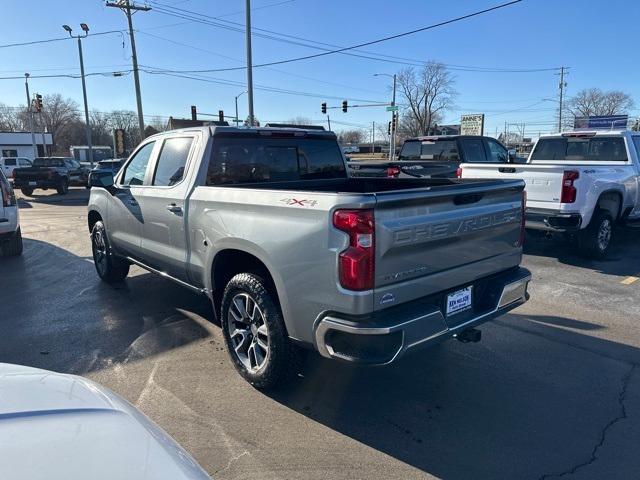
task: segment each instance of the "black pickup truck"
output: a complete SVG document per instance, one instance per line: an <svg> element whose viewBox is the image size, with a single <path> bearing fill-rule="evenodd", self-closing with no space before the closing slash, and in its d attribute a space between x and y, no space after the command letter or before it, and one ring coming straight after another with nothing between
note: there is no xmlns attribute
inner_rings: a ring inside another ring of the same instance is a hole
<svg viewBox="0 0 640 480"><path fill-rule="evenodd" d="M361 161L353 160L348 162L350 176L354 177L429 178L455 178L458 174L458 169L461 163L512 163L515 159L499 141L489 137L457 135L453 136L426 136L406 139L397 159L391 162L370 160Z"/></svg>
<svg viewBox="0 0 640 480"><path fill-rule="evenodd" d="M14 188L19 188L26 195L31 195L36 188L46 189L56 189L58 194L66 194L70 185L88 187L88 170L73 158L67 157L38 157L33 162L33 167L19 168L14 170Z"/></svg>

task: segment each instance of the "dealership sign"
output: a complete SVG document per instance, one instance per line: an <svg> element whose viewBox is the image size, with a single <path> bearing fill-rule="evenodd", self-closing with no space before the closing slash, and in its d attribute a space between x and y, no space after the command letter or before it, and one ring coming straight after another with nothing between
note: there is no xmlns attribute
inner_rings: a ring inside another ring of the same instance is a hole
<svg viewBox="0 0 640 480"><path fill-rule="evenodd" d="M628 121L628 115L611 115L607 116L597 116L575 117L574 122L574 129L626 129Z"/></svg>
<svg viewBox="0 0 640 480"><path fill-rule="evenodd" d="M461 135L475 135L479 136L483 135L484 129L484 114L467 114L461 116Z"/></svg>

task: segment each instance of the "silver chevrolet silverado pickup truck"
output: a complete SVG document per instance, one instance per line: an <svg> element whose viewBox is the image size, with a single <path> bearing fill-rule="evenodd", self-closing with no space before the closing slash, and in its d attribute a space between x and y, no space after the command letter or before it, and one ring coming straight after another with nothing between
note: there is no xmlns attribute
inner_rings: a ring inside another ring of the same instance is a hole
<svg viewBox="0 0 640 480"><path fill-rule="evenodd" d="M166 132L144 139L114 178L109 171L94 175L87 216L97 274L107 282L123 281L132 263L211 298L233 363L242 376L258 388L270 387L297 373L302 346L315 349L323 356L349 362L378 365L391 363L407 352L455 336L464 341L478 341L480 332L473 328L526 302L530 272L520 267L523 236L523 181L516 180L404 179L348 178L344 157L332 132L269 128L203 127Z"/></svg>

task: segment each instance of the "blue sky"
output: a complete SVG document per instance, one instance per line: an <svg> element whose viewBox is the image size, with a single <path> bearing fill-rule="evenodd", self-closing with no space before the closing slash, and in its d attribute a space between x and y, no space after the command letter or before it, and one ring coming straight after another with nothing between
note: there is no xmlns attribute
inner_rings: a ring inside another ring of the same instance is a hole
<svg viewBox="0 0 640 480"><path fill-rule="evenodd" d="M619 89L631 94L640 105L639 65L631 46L637 42L637 22L640 17L640 0L525 0L510 7L436 29L365 48L369 52L424 61L435 60L451 65L503 69L540 69L569 66L568 96L583 88ZM502 0L349 0L320 2L307 0L252 0L254 27L343 47L422 27L498 4ZM214 69L243 66L245 50L244 35L233 22L244 24L244 0L147 0L153 10L134 14L139 63L148 67L179 70ZM403 67L399 64L337 54L273 67L255 68L254 85L299 92L294 95L262 90L255 91L255 113L261 121L285 121L298 115L320 122L322 100L335 107L348 98L349 104L390 100L389 78L372 76L376 73L394 73ZM504 122L525 123L527 136L552 130L556 104L543 98L557 98L558 77L551 71L514 73L455 70L457 96L455 109L445 114L446 123L458 123L460 113L486 113L486 133L493 135L504 128ZM67 23L77 30L80 22L88 23L92 33L126 29L125 15L117 9L105 7L102 0L2 0L3 27L0 34L0 44L65 37L61 25ZM189 106L195 104L201 112L234 114L234 96L244 91L245 74L244 70L199 74L205 81L141 73L144 115L189 117ZM32 76L79 72L77 46L72 40L0 49L0 78L31 72ZM130 44L118 33L91 37L83 43L87 72L109 72L130 69ZM87 81L90 108L102 111L136 108L132 76L90 76ZM255 65L319 52L315 49L256 36L253 40ZM334 130L387 122L389 115L381 108L359 108L345 114L338 110L330 111ZM82 102L80 79L32 78L30 91L45 94L58 92ZM165 4L215 17L231 29L203 24L167 15ZM23 80L0 80L0 102L15 105L25 101ZM246 95L240 98L240 116L247 115ZM638 109L628 113L638 116Z"/></svg>

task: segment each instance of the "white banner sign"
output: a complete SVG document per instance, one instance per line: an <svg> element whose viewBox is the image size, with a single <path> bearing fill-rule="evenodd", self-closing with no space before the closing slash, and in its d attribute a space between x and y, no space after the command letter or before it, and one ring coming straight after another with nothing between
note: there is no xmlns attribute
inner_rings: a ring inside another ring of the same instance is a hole
<svg viewBox="0 0 640 480"><path fill-rule="evenodd" d="M479 136L483 135L484 129L484 114L467 114L461 116L461 135L474 135Z"/></svg>

